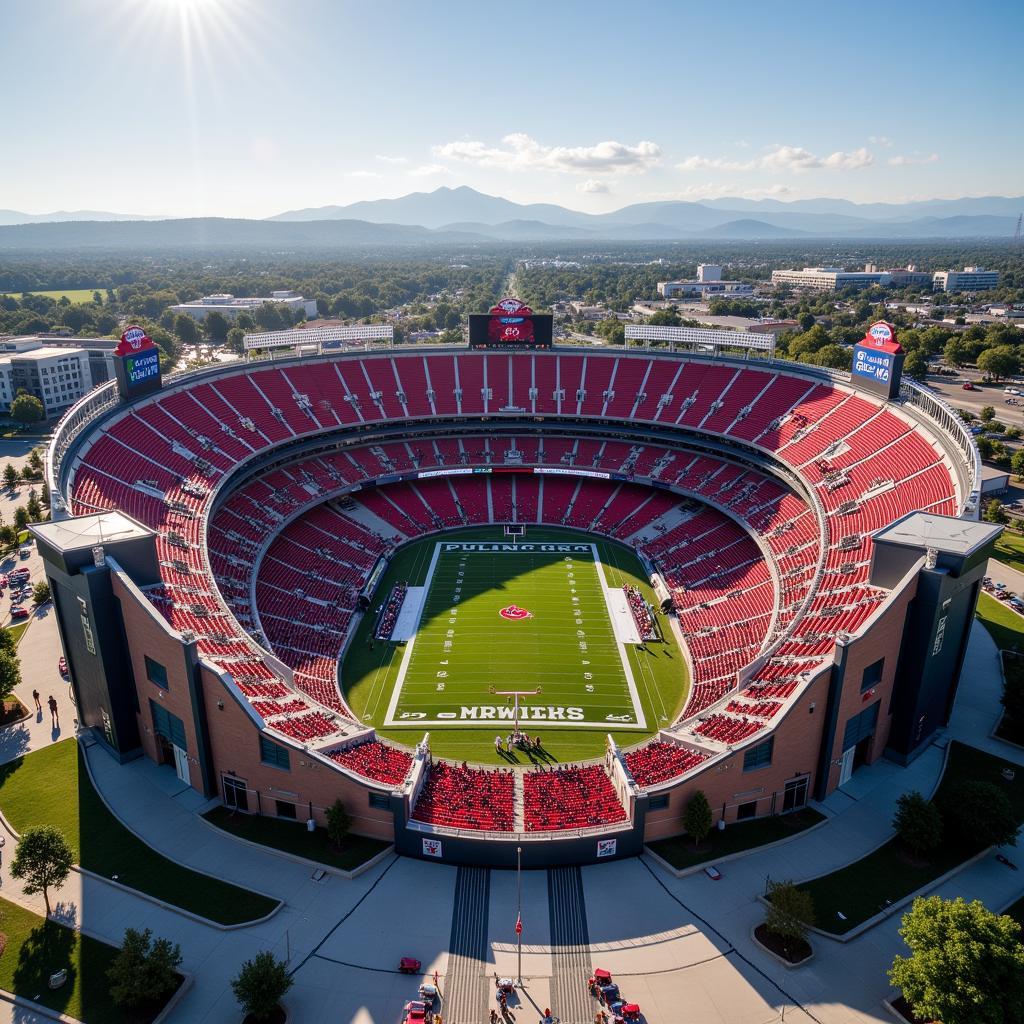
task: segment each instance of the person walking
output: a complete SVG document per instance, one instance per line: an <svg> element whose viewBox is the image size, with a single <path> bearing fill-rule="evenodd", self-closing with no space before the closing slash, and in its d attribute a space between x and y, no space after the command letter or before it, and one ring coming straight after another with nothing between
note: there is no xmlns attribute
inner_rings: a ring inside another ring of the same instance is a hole
<svg viewBox="0 0 1024 1024"><path fill-rule="evenodd" d="M42 712L42 707L40 699L40 694L38 690L35 689L31 692L35 703L36 711L40 713Z"/></svg>
<svg viewBox="0 0 1024 1024"><path fill-rule="evenodd" d="M58 705L56 699L51 695L50 695L47 702L51 715L53 728L58 728L59 726Z"/></svg>

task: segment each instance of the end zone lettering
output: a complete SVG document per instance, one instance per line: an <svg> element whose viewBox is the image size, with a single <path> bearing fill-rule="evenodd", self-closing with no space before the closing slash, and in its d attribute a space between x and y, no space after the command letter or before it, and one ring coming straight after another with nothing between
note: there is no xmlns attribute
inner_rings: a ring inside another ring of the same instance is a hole
<svg viewBox="0 0 1024 1024"><path fill-rule="evenodd" d="M520 705L520 721L582 721L584 717L584 709L579 707L540 706L524 706ZM482 705L484 706L461 706L459 718L463 720L514 720L515 709L509 706Z"/></svg>
<svg viewBox="0 0 1024 1024"><path fill-rule="evenodd" d="M443 546L445 551L486 552L532 552L536 551L545 552L590 552L592 547L588 544L556 544L550 543L544 544L524 543L518 544L496 543L447 543Z"/></svg>

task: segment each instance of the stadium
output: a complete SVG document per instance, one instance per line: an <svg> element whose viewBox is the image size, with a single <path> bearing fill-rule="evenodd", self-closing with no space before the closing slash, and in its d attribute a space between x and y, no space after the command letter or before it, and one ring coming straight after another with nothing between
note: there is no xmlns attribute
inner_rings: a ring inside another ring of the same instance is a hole
<svg viewBox="0 0 1024 1024"><path fill-rule="evenodd" d="M930 391L900 377L900 349L890 324L875 324L857 350L852 374L778 360L719 332L641 327L641 346L618 349L553 346L540 316L521 339L471 327L469 347L389 347L385 328L349 328L364 344L233 363L161 379L149 339L127 331L117 378L81 399L54 431L47 464L54 520L32 527L44 560L82 728L123 762L142 756L173 767L183 784L240 812L324 824L326 809L341 799L356 833L389 841L405 856L459 865L550 867L633 857L650 841L682 833L683 808L698 789L706 795L719 827L796 810L827 795L880 757L908 765L949 719L985 565L998 528L978 522L979 455L961 420ZM493 316L525 313L516 303L494 307Z"/></svg>

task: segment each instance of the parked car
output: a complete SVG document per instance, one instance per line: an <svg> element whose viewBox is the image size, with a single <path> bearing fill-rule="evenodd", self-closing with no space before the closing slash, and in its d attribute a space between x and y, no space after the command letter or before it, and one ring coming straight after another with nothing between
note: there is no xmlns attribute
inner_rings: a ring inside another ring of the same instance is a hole
<svg viewBox="0 0 1024 1024"><path fill-rule="evenodd" d="M1011 387L1004 388L1004 395L1008 395L1017 396L1021 395L1022 393L1019 389Z"/></svg>
<svg viewBox="0 0 1024 1024"><path fill-rule="evenodd" d="M12 620L20 620L30 618L30 611L26 608L19 605L11 607L11 616Z"/></svg>
<svg viewBox="0 0 1024 1024"><path fill-rule="evenodd" d="M19 556L22 560L26 560L30 557L31 553L30 549L26 548L21 548L19 552Z"/></svg>
<svg viewBox="0 0 1024 1024"><path fill-rule="evenodd" d="M980 390L977 386L972 383L973 382L968 381L962 385L962 389L966 391L975 391Z"/></svg>

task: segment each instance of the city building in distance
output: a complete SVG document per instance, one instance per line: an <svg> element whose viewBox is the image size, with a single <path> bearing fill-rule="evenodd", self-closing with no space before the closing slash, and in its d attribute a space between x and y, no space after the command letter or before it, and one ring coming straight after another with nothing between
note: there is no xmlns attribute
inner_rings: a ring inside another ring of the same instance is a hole
<svg viewBox="0 0 1024 1024"><path fill-rule="evenodd" d="M829 292L849 288L864 288L873 286L892 287L913 287L930 288L933 284L933 275L916 269L913 265L903 268L879 270L872 264L866 264L863 271L848 271L841 268L827 267L818 267L788 270L776 270L772 272L772 284L789 286L814 291Z"/></svg>
<svg viewBox="0 0 1024 1024"><path fill-rule="evenodd" d="M0 338L0 411L7 413L19 389L23 389L40 400L43 405L45 418L49 418L67 408L92 389L93 383L89 355L84 349L46 345L36 336Z"/></svg>
<svg viewBox="0 0 1024 1024"><path fill-rule="evenodd" d="M952 292L979 291L986 291L998 287L1000 274L996 271L989 271L977 266L970 266L961 271L948 270L936 272L933 276L933 289L937 291Z"/></svg>
<svg viewBox="0 0 1024 1024"><path fill-rule="evenodd" d="M703 298L722 295L735 296L748 296L753 294L753 287L749 283L722 279L722 267L718 265L699 265L696 280L668 281L657 283L658 294L667 299L683 296L698 295Z"/></svg>
<svg viewBox="0 0 1024 1024"><path fill-rule="evenodd" d="M273 291L269 297L236 297L228 293L212 294L191 302L170 306L170 311L176 314L186 314L202 322L212 311L220 312L227 320L234 320L240 313L249 312L262 305L269 303L287 306L292 312L298 310L303 312L308 319L314 319L317 315L316 303L313 299L308 300L290 290Z"/></svg>

